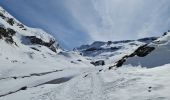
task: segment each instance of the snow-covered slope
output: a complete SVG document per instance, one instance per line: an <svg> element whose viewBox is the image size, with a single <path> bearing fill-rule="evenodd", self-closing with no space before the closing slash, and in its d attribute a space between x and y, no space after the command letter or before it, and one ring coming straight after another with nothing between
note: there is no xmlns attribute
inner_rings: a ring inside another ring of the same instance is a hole
<svg viewBox="0 0 170 100"><path fill-rule="evenodd" d="M89 57L89 59L91 59L94 63L96 62L96 65L100 65L101 64L97 64L97 62L102 61L104 61L104 65L106 66L110 66L112 65L126 55L128 55L132 53L139 47L143 45L151 42L157 39L157 37L152 37L148 38L145 38L137 40L131 40L115 41L114 42L112 41L105 42L97 41L95 42L90 45L83 45L73 50L80 52L83 56Z"/></svg>
<svg viewBox="0 0 170 100"><path fill-rule="evenodd" d="M79 73L88 67L94 67L89 63L90 62L77 53L69 51L70 52L64 51L59 47L59 46L58 42L51 35L44 31L40 29L35 28L31 28L22 24L22 23L17 20L6 11L2 8L0 6L0 96L2 96L10 93L15 92L23 88L24 87L33 87L58 78L65 77L71 77Z"/></svg>
<svg viewBox="0 0 170 100"><path fill-rule="evenodd" d="M65 51L61 49L57 41L49 34L41 29L31 28L24 25L13 17L2 8L0 6L0 100L71 100L170 100L169 92L170 94L170 63L169 53L170 42L169 44L170 36L168 32L161 37L157 39L155 37L136 40L130 40L111 42L113 41L105 42L95 42L91 45L85 45L72 51ZM93 66L97 64L97 67ZM152 68L146 68L148 67L154 67Z"/></svg>
<svg viewBox="0 0 170 100"><path fill-rule="evenodd" d="M6 11L2 8L0 6L0 57L1 61L0 66L2 72L4 72L0 74L0 78L1 76L6 77L8 77L13 75L14 71L18 70L18 74L34 72L39 71L37 72L48 71L57 67L57 69L62 68L64 67L63 63L67 64L69 65L72 60L74 61L75 59L75 63L81 63L80 61L76 61L80 59L85 60L82 56L77 53L73 52L68 52L64 51L60 48L58 43L53 36L40 29L32 28L28 27L24 25L13 17ZM65 66L68 67L70 66Z"/></svg>
<svg viewBox="0 0 170 100"><path fill-rule="evenodd" d="M156 40L146 45L142 46L135 51L135 52L131 54L131 57L124 58L126 59L126 60L124 64L130 64L134 66L136 66L140 65L144 67L148 67L148 68L160 66L164 65L168 63L170 63L170 55L169 57L170 51L170 32L166 32L166 35L164 35Z"/></svg>
<svg viewBox="0 0 170 100"><path fill-rule="evenodd" d="M169 64L167 65L158 67L150 69L138 67L124 66L116 70L110 70L103 72L100 73L95 70L91 70L91 71L78 76L65 83L61 84L55 84L40 86L35 88L31 88L27 90L20 91L15 94L12 94L5 97L0 98L0 100L23 100L21 99L28 100L170 100L170 94L169 96L170 88L170 78L169 76L170 66Z"/></svg>

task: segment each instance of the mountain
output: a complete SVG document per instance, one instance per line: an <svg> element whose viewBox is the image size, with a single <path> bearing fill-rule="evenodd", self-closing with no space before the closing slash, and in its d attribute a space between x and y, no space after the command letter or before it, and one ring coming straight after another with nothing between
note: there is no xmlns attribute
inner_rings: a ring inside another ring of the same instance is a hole
<svg viewBox="0 0 170 100"><path fill-rule="evenodd" d="M168 56L170 53L170 45L169 47L170 43L170 31L166 32L165 31L164 35L157 39L151 42L141 46L132 53L129 55L125 55L122 59L117 62L117 65L121 63L123 63L120 65L125 65L129 64L133 66L138 66L140 65L144 67L150 68L160 66L162 66L166 64L170 63L170 56Z"/></svg>
<svg viewBox="0 0 170 100"><path fill-rule="evenodd" d="M96 66L97 65L101 65L97 63L97 62L102 61L103 61L104 64L108 66L113 64L119 60L126 55L128 55L132 53L138 48L143 45L150 43L158 38L159 37L151 37L147 38L144 38L136 40L130 40L114 41L110 41L106 42L98 41L95 42L90 45L83 45L79 47L74 49L74 51L80 52L83 56L90 57L88 58L92 59L92 63L93 61ZM96 62L96 64L95 63Z"/></svg>
<svg viewBox="0 0 170 100"><path fill-rule="evenodd" d="M58 43L53 36L46 32L40 29L35 28L31 28L23 24L17 20L11 15L1 7L0 8L0 87L0 96L2 96L18 91L23 88L26 87L32 87L40 85L57 78L68 77L74 76L75 74L80 73L83 68L90 67L92 66L86 59L77 53L75 52L62 50L59 45ZM56 77L54 76L58 74L59 73L60 74ZM12 85L8 84L10 83L14 84ZM82 61L77 61L80 60Z"/></svg>
<svg viewBox="0 0 170 100"><path fill-rule="evenodd" d="M170 47L169 43L170 39L170 32L166 32L162 37L152 37L135 40L111 41L106 42L98 41L95 42L90 45L86 45L76 48L72 51L63 50L53 36L43 30L29 27L20 22L1 7L0 8L0 100L71 100L170 100L170 77L170 60L169 51Z"/></svg>

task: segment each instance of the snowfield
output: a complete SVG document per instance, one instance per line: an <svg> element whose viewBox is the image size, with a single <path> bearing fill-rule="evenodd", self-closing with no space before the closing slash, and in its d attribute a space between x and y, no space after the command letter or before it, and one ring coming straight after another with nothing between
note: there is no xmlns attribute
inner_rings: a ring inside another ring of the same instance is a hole
<svg viewBox="0 0 170 100"><path fill-rule="evenodd" d="M39 86L34 88L28 88L27 90L23 90L16 93L1 98L0 100L54 100L170 100L170 94L169 96L170 90L170 72L170 64L168 64L163 66L147 69L149 68L142 68L139 66L134 67L130 66L124 66L118 69L108 70L103 71L99 73L96 69L83 73L82 74L75 77L69 81L65 83L59 84L55 84Z"/></svg>
<svg viewBox="0 0 170 100"><path fill-rule="evenodd" d="M22 24L0 6L0 100L170 100L170 76L170 32L168 32L158 39L154 37L135 40L116 41L114 42L110 41L106 42L95 42L90 45L84 45L72 51L63 50L53 36L42 30L35 28L31 28ZM115 66L119 64L121 66Z"/></svg>

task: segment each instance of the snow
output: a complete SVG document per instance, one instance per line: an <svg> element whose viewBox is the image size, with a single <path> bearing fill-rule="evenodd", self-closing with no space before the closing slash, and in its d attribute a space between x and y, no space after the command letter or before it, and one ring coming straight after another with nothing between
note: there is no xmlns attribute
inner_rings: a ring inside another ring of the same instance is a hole
<svg viewBox="0 0 170 100"><path fill-rule="evenodd" d="M17 32L16 33L12 38L17 45L11 44L8 43L4 41L4 38L0 39L0 44L1 42L0 49L0 96L5 95L11 92L16 92L25 86L30 88L33 87L44 84L45 83L60 78L70 77L70 78L75 76L90 67L94 67L90 63L90 62L80 55L78 53L72 52L63 51L61 48L57 47L57 53L52 51L49 48L45 47L47 46L30 44L30 45L23 44L23 37L26 36L36 36L36 37L41 39L46 42L48 42L52 39L53 41L54 39L51 35L40 29L35 28L31 28L27 26L23 25L26 30L21 30L23 29L16 25L18 24L22 24L2 8L0 8L0 13L1 13L7 18L12 18L14 19L14 23L15 24L11 25L6 21L7 19L0 18L0 23L5 29L10 28ZM39 51L30 48L33 47L39 50ZM56 44L58 44L57 41ZM80 60L82 61L77 61Z"/></svg>
<svg viewBox="0 0 170 100"><path fill-rule="evenodd" d="M34 44L23 44L27 41L22 37L27 36L35 36L40 39L48 43L51 39L54 40L54 37L42 30L37 28L31 28L27 26L23 25L24 29L16 25L23 24L20 22L7 12L0 6L0 12L7 18L3 19L0 15L0 27L13 29L16 33L12 38L17 45L11 44L5 42L4 38L0 39L0 100L69 100L170 100L170 76L170 60L169 55L170 43L170 33L164 36L163 36L152 42L150 38L138 40L119 41L113 42L108 45L108 43L99 41L95 42L91 45L85 45L79 48L78 51L66 51L57 46L57 52L54 52L47 47L42 45ZM157 48L153 52L145 57L141 58L136 56L128 59L124 66L110 70L108 68L113 65L119 60L126 55L129 55L134 52L137 48L149 42L149 46ZM92 61L96 61L99 60L105 60L105 66L95 66L90 63ZM7 21L8 18L14 18L14 25L10 25ZM85 52L88 48L97 48L97 50ZM80 52L85 54L85 56L80 55ZM57 40L54 44L58 45Z"/></svg>
<svg viewBox="0 0 170 100"><path fill-rule="evenodd" d="M79 75L75 77L69 81L68 82L57 85L45 85L34 88L29 88L28 90L20 91L14 94L9 95L1 98L0 100L9 100L13 99L16 100L20 100L24 97L25 100L169 100L170 98L169 91L170 93L170 77L169 79L170 64L150 69L139 67L141 66L134 67L128 66L124 66L116 70L109 70L98 73L96 69L94 69L83 74ZM88 76L85 77L83 76L88 73Z"/></svg>
<svg viewBox="0 0 170 100"><path fill-rule="evenodd" d="M136 41L132 41L128 40L130 41L124 41L112 42L109 46L107 42L95 42L90 45L87 47L82 46L82 47L77 48L78 52L84 53L82 54L87 57L93 61L104 60L106 65L107 66L111 66L116 62L126 55L128 55L132 53L139 47L142 45L146 44L147 43ZM95 48L98 50L87 51L89 48ZM110 50L113 48L118 48L114 50Z"/></svg>
<svg viewBox="0 0 170 100"><path fill-rule="evenodd" d="M168 31L167 35L161 37L149 44L148 45L148 46L153 47L155 47L155 50L153 51L145 57L140 57L136 56L131 58L127 58L129 59L124 63L126 64L130 64L134 66L141 65L141 66L150 68L159 66L170 63L170 56L168 56L170 53L170 34Z"/></svg>

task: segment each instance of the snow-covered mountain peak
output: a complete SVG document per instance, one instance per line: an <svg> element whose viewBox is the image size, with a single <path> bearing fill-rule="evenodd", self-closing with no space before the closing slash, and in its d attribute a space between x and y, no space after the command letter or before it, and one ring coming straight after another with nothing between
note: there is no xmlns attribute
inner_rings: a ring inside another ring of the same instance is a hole
<svg viewBox="0 0 170 100"><path fill-rule="evenodd" d="M56 52L60 49L59 45L57 41L55 41L55 38L46 32L41 29L33 28L31 28L23 24L16 19L1 7L0 8L0 29L1 33L0 36L2 39L0 40L4 40L8 42L8 43L11 42L13 44L17 45L18 47L22 47L24 44L24 46L29 45L39 45L44 46L50 49L54 52Z"/></svg>
<svg viewBox="0 0 170 100"><path fill-rule="evenodd" d="M98 41L93 42L91 45L83 45L75 49L73 49L79 51L82 55L90 58L91 59L93 60L90 62L96 66L103 65L107 66L111 66L122 58L127 55L129 55L135 51L135 50L141 46L151 42L157 39L157 37L147 37L149 38L144 38L136 40L130 40L114 41L110 41L106 42Z"/></svg>

